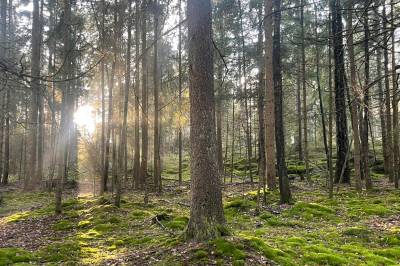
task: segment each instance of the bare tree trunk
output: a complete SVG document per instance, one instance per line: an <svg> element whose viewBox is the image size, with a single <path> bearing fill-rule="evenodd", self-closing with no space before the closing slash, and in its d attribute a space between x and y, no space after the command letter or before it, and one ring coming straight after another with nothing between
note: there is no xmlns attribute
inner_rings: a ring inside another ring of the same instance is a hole
<svg viewBox="0 0 400 266"><path fill-rule="evenodd" d="M266 161L266 176L268 188L272 190L276 188L275 149L275 111L274 90L273 67L273 39L272 35L273 31L273 14L272 10L273 4L272 0L265 0L265 19L264 23L265 31L265 74L266 78L265 89L266 104L265 113L265 133L266 137L265 141Z"/></svg>
<svg viewBox="0 0 400 266"><path fill-rule="evenodd" d="M30 141L31 145L29 151L30 156L29 163L29 171L30 175L28 186L29 187L24 189L36 189L38 184L37 183L37 150L38 144L37 140L38 122L38 102L40 86L40 46L41 38L40 34L41 30L40 14L39 9L39 0L33 0L33 12L32 35L32 43L31 66L31 77L32 75L31 84L32 96L31 100L30 121Z"/></svg>
<svg viewBox="0 0 400 266"><path fill-rule="evenodd" d="M132 20L129 18L132 14L132 0L128 0L128 15L129 17L127 21L127 35L126 58L125 81L123 108L123 120L121 141L120 152L124 151L122 156L120 157L119 164L123 167L124 179L126 185L128 176L127 165L127 121L128 111L129 97L131 64L131 40ZM117 198L119 202L120 200L121 188L119 183L117 189Z"/></svg>
<svg viewBox="0 0 400 266"><path fill-rule="evenodd" d="M190 99L190 116L191 130L190 134L191 150L191 187L192 191L190 217L186 235L189 238L193 238L199 240L214 238L222 235L221 227L225 224L222 202L222 196L217 164L216 163L216 138L214 108L215 104L213 84L213 60L212 37L212 23L211 2L208 0L203 1L189 0L187 14L188 19L189 51L189 77Z"/></svg>
<svg viewBox="0 0 400 266"><path fill-rule="evenodd" d="M329 150L327 138L326 127L326 121L323 103L322 91L321 87L320 76L320 50L318 42L319 38L318 29L317 30L318 24L318 18L317 14L318 11L317 4L314 4L315 12L315 25L314 30L316 42L315 44L316 54L316 73L317 85L319 100L319 104L321 119L322 127L323 139L325 154L327 162L327 167L328 175L331 167L330 165Z"/></svg>
<svg viewBox="0 0 400 266"><path fill-rule="evenodd" d="M231 164L230 181L232 184L233 180L234 162L235 148L235 101L234 96L235 98L234 91L232 91L232 132L231 149Z"/></svg>
<svg viewBox="0 0 400 266"><path fill-rule="evenodd" d="M62 84L62 92L61 115L58 145L58 165L59 165L57 177L57 184L55 196L55 214L61 214L62 210L62 201L63 183L66 178L67 168L67 146L69 134L68 133L68 128L71 124L72 117L70 117L69 107L71 98L70 92L71 88L71 82L68 81L71 71L70 67L72 58L70 56L71 48L71 5L70 0L63 0L62 7L64 14L63 20L61 23L64 35L63 40L64 47L63 50L63 55L65 62L63 69L63 77L65 81Z"/></svg>
<svg viewBox="0 0 400 266"><path fill-rule="evenodd" d="M247 78L248 80L247 73L246 61L245 48L245 41L243 25L243 11L241 5L241 0L238 0L239 9L240 29L241 33L242 57L243 77L244 81L243 88L244 93L245 115L246 119L245 124L246 128L246 137L247 159L247 169L249 173L250 181L252 184L253 182L253 178L251 168L252 149L251 138L251 133L250 114L248 101L249 94L248 96L247 85ZM251 103L251 98L250 101Z"/></svg>
<svg viewBox="0 0 400 266"><path fill-rule="evenodd" d="M5 129L4 150L4 166L2 178L1 179L1 174L0 172L0 177L1 183L5 185L8 184L9 173L10 157L10 114L11 116L10 108L10 104L11 96L10 98L11 91L10 93L10 88L6 88L6 92L5 119Z"/></svg>
<svg viewBox="0 0 400 266"><path fill-rule="evenodd" d="M148 108L147 75L147 43L146 45L147 37L147 17L146 19L147 0L143 0L142 5L142 56L142 117L142 121L141 125L142 129L142 147L141 170L141 174L140 172L141 179L140 181L141 187L145 189L146 194L145 199L145 203L147 200L147 180L148 158Z"/></svg>
<svg viewBox="0 0 400 266"><path fill-rule="evenodd" d="M368 140L369 130L369 87L370 75L369 71L370 65L369 58L370 54L369 49L369 40L370 36L369 27L369 14L368 10L369 6L369 3L365 2L364 27L364 51L365 61L364 65L365 69L365 84L363 104L364 108L364 114L362 122L361 142L362 148L361 150L362 154L362 176L365 180L366 189L372 189L372 181L370 176L369 163L369 144Z"/></svg>
<svg viewBox="0 0 400 266"><path fill-rule="evenodd" d="M264 61L263 36L264 32L263 31L262 22L264 18L262 4L260 4L258 11L258 19L260 24L258 31L258 40L257 47L259 56L258 61L259 72L258 83L258 100L257 104L258 110L259 132L258 130L259 162L258 166L259 170L259 182L263 189L263 203L266 204L266 197L265 193L266 177L265 173L266 167L265 141L265 119L264 115L265 99L265 65Z"/></svg>
<svg viewBox="0 0 400 266"><path fill-rule="evenodd" d="M308 146L308 119L307 114L308 116L307 107L307 98L306 75L306 68L305 49L305 45L304 41L305 41L304 18L304 0L301 0L300 4L301 6L300 12L301 36L301 68L302 86L303 108L303 128L304 132L303 136L304 140L304 158L306 170L306 178L309 179L309 160L308 155L309 157Z"/></svg>
<svg viewBox="0 0 400 266"><path fill-rule="evenodd" d="M392 127L391 104L391 100L389 80L389 71L388 66L389 62L388 53L389 48L388 43L387 25L386 10L385 3L383 6L383 18L382 16L383 24L383 36L384 58L384 73L385 79L384 77L385 89L385 111L386 131L387 135L386 140L386 146L387 144L386 150L388 157L388 173L390 182L394 182L393 155L393 142Z"/></svg>
<svg viewBox="0 0 400 266"><path fill-rule="evenodd" d="M7 86L6 81L1 83L5 85L0 88L0 96L1 100L0 105L0 179L0 183L4 183L2 178L3 174L3 148L4 132L7 136L7 133L4 127L4 123L8 116L7 102L8 94L9 90L5 87ZM6 48L8 44L7 39L7 0L1 0L0 3L0 57L3 58L6 56Z"/></svg>
<svg viewBox="0 0 400 266"><path fill-rule="evenodd" d="M178 54L178 69L179 73L178 94L179 115L181 118L182 114L182 25L181 27L182 20L182 16L181 12L182 6L181 0L179 0L179 33ZM182 154L183 150L182 143L182 126L179 122L178 135L178 173L179 185L183 184L182 183Z"/></svg>
<svg viewBox="0 0 400 266"><path fill-rule="evenodd" d="M332 13L332 35L334 55L335 71L335 96L336 118L336 137L337 153L335 181L337 182L341 179L346 183L350 182L350 172L348 167L347 156L349 148L347 126L347 122L345 98L346 85L345 72L344 59L343 36L343 30L341 8L340 0L331 0L330 2Z"/></svg>
<svg viewBox="0 0 400 266"><path fill-rule="evenodd" d="M135 6L136 11L135 12L136 17L135 20L135 85L134 89L135 99L135 111L134 109L135 114L135 118L134 125L135 123L134 136L134 184L135 188L138 188L140 183L140 124L139 126L140 120L139 104L140 84L140 75L139 71L140 65L139 55L140 43L140 27L141 23L140 19L140 5L139 1L136 1Z"/></svg>
<svg viewBox="0 0 400 266"><path fill-rule="evenodd" d="M273 48L273 79L274 85L275 107L275 119L276 123L275 132L277 163L278 174L279 178L280 200L281 203L289 203L292 199L285 158L285 139L283 115L283 102L282 81L281 58L281 42L280 38L281 14L281 0L274 0L274 25Z"/></svg>
<svg viewBox="0 0 400 266"><path fill-rule="evenodd" d="M347 41L348 55L349 57L350 71L351 87L354 98L351 102L350 108L351 112L352 125L354 144L354 158L355 180L356 190L360 193L362 189L361 178L361 149L360 145L359 118L359 114L358 114L360 98L361 98L361 87L357 86L356 75L356 70L354 53L353 36L353 25L352 21L353 17L352 11L354 7L353 1L349 0L347 8L348 12L347 23L347 35L348 33Z"/></svg>
<svg viewBox="0 0 400 266"><path fill-rule="evenodd" d="M394 159L393 163L394 163L393 167L394 171L393 175L394 175L395 188L399 188L399 177L400 173L399 169L400 165L399 142L399 132L398 109L398 104L399 100L397 83L396 64L396 53L395 48L396 44L395 33L395 25L394 21L395 19L394 15L395 11L394 2L395 1L391 0L391 37L392 41L391 50L391 68L393 99L392 97L393 119L393 155ZM365 40L368 46L368 39Z"/></svg>
<svg viewBox="0 0 400 266"><path fill-rule="evenodd" d="M383 156L384 166L385 173L388 174L389 165L389 161L387 147L387 142L386 119L384 107L384 95L382 79L382 51L379 45L376 49L376 69L378 78L379 78L377 86L379 103L379 111L381 131L382 145ZM379 27L379 26L378 22L376 28L378 33L379 32L380 32L377 27Z"/></svg>
<svg viewBox="0 0 400 266"><path fill-rule="evenodd" d="M160 154L160 147L159 124L159 82L158 49L159 27L159 21L158 14L155 14L154 19L154 40L155 38L154 45L154 75L153 79L154 81L154 143L153 141L154 149L154 157L153 161L154 165L154 182L155 190L160 194L162 190L161 183ZM157 5L159 1L155 0L155 5Z"/></svg>

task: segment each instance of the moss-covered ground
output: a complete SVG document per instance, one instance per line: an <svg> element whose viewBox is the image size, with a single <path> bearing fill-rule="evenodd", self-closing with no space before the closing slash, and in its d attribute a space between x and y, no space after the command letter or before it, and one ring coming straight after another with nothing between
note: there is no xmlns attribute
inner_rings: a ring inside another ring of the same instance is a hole
<svg viewBox="0 0 400 266"><path fill-rule="evenodd" d="M169 168L169 177L164 182L165 188L162 195L151 194L149 205L143 205L143 194L137 191L125 191L121 208L112 206L112 194L101 197L69 194L64 201L64 213L54 217L53 193L25 193L17 189L4 194L4 202L0 209L0 265L23 264L72 265L400 265L400 191L393 190L382 174L374 173L375 190L358 194L350 187L344 186L329 200L324 185L324 178L314 175L311 183L294 179L291 184L294 201L292 205L280 205L278 191L267 191L266 203L256 216L257 185L240 184L240 174L233 184L224 184L224 207L230 236L203 243L185 242L182 235L188 222L189 212L189 190L186 183L180 187L172 179L176 177Z"/></svg>

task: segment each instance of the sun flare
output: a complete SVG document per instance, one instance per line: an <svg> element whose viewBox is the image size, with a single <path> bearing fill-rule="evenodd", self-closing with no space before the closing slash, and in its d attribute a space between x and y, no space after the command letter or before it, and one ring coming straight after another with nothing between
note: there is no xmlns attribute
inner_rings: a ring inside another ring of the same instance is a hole
<svg viewBox="0 0 400 266"><path fill-rule="evenodd" d="M95 129L95 122L94 109L92 106L88 105L84 105L79 107L76 111L74 115L74 121L78 128L79 129L91 135L94 133Z"/></svg>

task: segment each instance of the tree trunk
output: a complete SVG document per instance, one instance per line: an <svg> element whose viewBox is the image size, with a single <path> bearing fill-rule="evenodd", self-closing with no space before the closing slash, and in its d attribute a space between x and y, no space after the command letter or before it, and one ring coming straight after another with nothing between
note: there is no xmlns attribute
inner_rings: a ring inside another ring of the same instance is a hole
<svg viewBox="0 0 400 266"><path fill-rule="evenodd" d="M210 0L199 1L197 0L189 0L187 10L188 23L189 49L189 77L190 99L190 116L191 130L190 134L191 152L191 206L189 223L186 233L186 237L198 240L203 240L217 237L222 234L221 228L225 222L222 203L222 197L220 181L218 174L218 167L216 163L216 138L214 108L215 104L213 84L213 60L212 37L212 21L211 4Z"/></svg>
<svg viewBox="0 0 400 266"><path fill-rule="evenodd" d="M346 109L345 97L346 85L344 59L343 36L343 30L341 8L340 0L331 0L332 18L332 33L335 69L335 96L336 118L336 135L337 155L336 166L335 181L338 182L342 176L342 182L349 183L350 181L350 173L347 160L347 155L349 147L348 139Z"/></svg>
<svg viewBox="0 0 400 266"><path fill-rule="evenodd" d="M136 1L135 6L136 12L135 10L136 15L135 22L135 84L134 88L135 100L134 114L135 118L134 125L135 123L134 136L134 184L135 188L138 188L140 183L140 124L139 126L140 120L139 104L140 84L140 62L139 58L140 40L140 24L141 26L140 17L140 5L139 1Z"/></svg>
<svg viewBox="0 0 400 266"><path fill-rule="evenodd" d="M265 68L264 59L263 38L264 34L262 24L263 18L264 20L262 6L260 3L258 13L258 19L260 24L258 31L258 40L257 47L259 56L258 61L259 72L258 81L258 100L257 105L258 113L259 129L258 133L259 151L259 163L258 165L259 173L258 173L261 184L263 188L263 203L266 204L266 197L265 193L266 177L265 172L266 168L265 139L265 119L264 115L265 99Z"/></svg>
<svg viewBox="0 0 400 266"><path fill-rule="evenodd" d="M274 85L275 107L275 119L276 123L275 132L276 147L277 161L277 166L279 179L280 199L281 203L289 203L291 200L291 196L290 187L286 165L285 156L285 145L283 113L283 102L282 81L281 58L281 42L280 38L281 14L281 0L274 0L274 25L273 48L273 79Z"/></svg>
<svg viewBox="0 0 400 266"><path fill-rule="evenodd" d="M146 12L147 6L147 0L143 0L142 5L142 28L141 26L142 32L142 64L142 121L141 125L142 129L142 151L140 179L140 183L141 187L147 191L146 185L147 183L148 155L148 108L147 75L147 43L146 45L147 37L147 19L146 15L147 11Z"/></svg>
<svg viewBox="0 0 400 266"><path fill-rule="evenodd" d="M39 0L33 0L33 11L32 34L32 42L31 65L31 77L32 75L31 84L32 96L31 100L30 121L30 143L31 143L29 151L30 156L29 163L29 172L31 176L29 178L28 188L25 188L31 190L37 188L37 179L36 175L37 171L37 148L38 144L37 140L38 122L38 102L40 86L40 46L41 38L40 34L41 30L40 14L39 9Z"/></svg>
<svg viewBox="0 0 400 266"><path fill-rule="evenodd" d="M59 165L57 177L57 184L55 196L55 214L61 214L62 210L62 201L63 183L66 178L67 168L67 158L68 128L71 124L72 117L70 117L69 106L71 98L70 92L71 88L71 82L67 80L70 78L71 71L70 67L72 58L70 56L71 48L71 5L70 0L63 0L62 7L64 14L63 20L61 23L63 31L63 43L64 45L62 54L65 62L62 72L64 81L62 83L62 92L61 115L58 145L58 165Z"/></svg>
<svg viewBox="0 0 400 266"><path fill-rule="evenodd" d="M249 98L247 86L247 78L248 80L247 73L246 59L245 48L245 41L243 23L243 11L241 5L241 0L238 0L239 10L240 29L241 35L242 60L243 74L242 78L244 79L243 84L245 111L245 115L246 119L245 124L246 141L247 161L247 168L251 183L253 183L253 178L251 168L252 149L251 138L251 127L250 116L251 118L249 107ZM251 103L251 97L250 100ZM241 84L242 86L242 81Z"/></svg>
<svg viewBox="0 0 400 266"><path fill-rule="evenodd" d="M306 170L305 174L308 180L309 178L309 160L308 155L309 157L308 146L308 126L307 98L306 75L306 69L305 46L305 41L304 18L304 0L301 0L300 6L300 10L301 38L301 71L302 83L303 117L303 123L304 155L304 159Z"/></svg>
<svg viewBox="0 0 400 266"><path fill-rule="evenodd" d="M389 71L388 66L389 62L388 53L389 48L388 43L387 25L386 10L385 3L383 6L383 18L382 16L383 24L383 36L384 58L384 73L385 79L384 77L385 89L385 111L386 131L387 135L386 140L386 150L388 158L388 172L390 182L394 182L394 173L393 160L394 162L393 153L393 142L392 127L391 104L391 100L389 80Z"/></svg>
<svg viewBox="0 0 400 266"><path fill-rule="evenodd" d="M272 0L265 0L265 19L264 23L265 31L265 74L266 78L265 89L265 94L266 100L265 107L265 133L266 137L265 141L266 161L266 176L268 188L272 190L276 188L275 150L275 111L274 90L273 67L273 39L272 35L273 31L273 14L272 9L273 5Z"/></svg>
<svg viewBox="0 0 400 266"><path fill-rule="evenodd" d="M393 155L394 159L393 163L395 188L399 188L399 177L400 173L399 169L400 165L399 143L399 132L398 109L398 105L399 99L398 92L396 68L396 53L395 48L396 44L395 33L396 28L395 25L395 17L394 15L395 11L394 2L395 1L391 0L391 38L392 42L391 49L391 60L392 92L393 96L392 100L393 116ZM366 43L368 46L368 40L366 34ZM368 22L368 20L365 21Z"/></svg>
<svg viewBox="0 0 400 266"><path fill-rule="evenodd" d="M354 99L350 101L352 103L350 105L353 135L354 151L354 158L355 180L356 190L360 193L362 189L361 178L361 150L360 143L359 120L359 116L358 112L362 91L361 93L361 88L357 85L356 76L356 69L354 52L353 37L353 25L352 21L353 17L352 11L353 12L354 5L352 0L349 0L347 8L348 12L347 23L347 35L348 33L347 42L348 53L350 68L350 73L351 87Z"/></svg>
<svg viewBox="0 0 400 266"><path fill-rule="evenodd" d="M179 73L178 88L178 97L179 113L179 117L183 116L182 115L182 61L182 24L181 26L182 20L182 16L181 12L182 6L181 0L179 0L179 33L178 54L178 69ZM179 122L178 135L178 173L179 185L183 184L182 183L182 155L183 151L182 142L182 126Z"/></svg>
<svg viewBox="0 0 400 266"><path fill-rule="evenodd" d="M324 110L322 92L320 78L320 50L318 42L319 38L318 29L317 30L318 24L318 18L317 14L318 11L317 4L314 4L315 10L315 25L314 30L316 42L315 44L316 54L316 73L317 85L319 101L319 105L321 118L322 127L323 139L325 154L327 162L327 167L328 175L330 170L330 165L329 150L327 137L325 112Z"/></svg>
<svg viewBox="0 0 400 266"><path fill-rule="evenodd" d="M160 194L162 189L161 184L161 180L160 157L160 147L159 124L159 82L158 49L159 27L159 21L158 14L155 14L154 19L154 68L153 78L154 82L154 143L153 141L154 149L154 156L153 160L154 166L154 184L155 190ZM154 5L158 5L157 0L156 0Z"/></svg>
<svg viewBox="0 0 400 266"><path fill-rule="evenodd" d="M366 189L372 189L372 182L369 170L369 144L368 140L369 130L369 86L370 77L369 68L370 68L369 64L370 64L369 60L370 55L369 48L369 40L370 36L369 27L369 12L368 14L369 3L367 2L365 3L364 26L364 34L365 32L364 41L364 51L365 61L364 65L365 69L364 97L363 101L364 111L362 123L361 141L362 147L361 151L362 153L362 176L365 180Z"/></svg>

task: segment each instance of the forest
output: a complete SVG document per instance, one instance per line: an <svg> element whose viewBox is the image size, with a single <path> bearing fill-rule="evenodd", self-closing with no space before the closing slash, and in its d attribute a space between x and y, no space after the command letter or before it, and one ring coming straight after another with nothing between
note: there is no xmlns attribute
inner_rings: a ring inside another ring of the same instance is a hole
<svg viewBox="0 0 400 266"><path fill-rule="evenodd" d="M400 0L0 0L0 265L366 265L400 265L400 131L399 127L400 33Z"/></svg>

